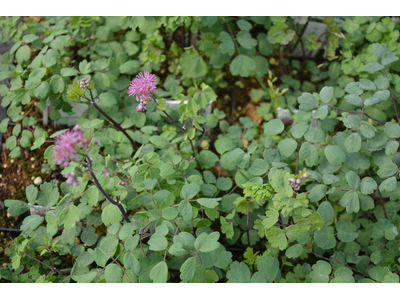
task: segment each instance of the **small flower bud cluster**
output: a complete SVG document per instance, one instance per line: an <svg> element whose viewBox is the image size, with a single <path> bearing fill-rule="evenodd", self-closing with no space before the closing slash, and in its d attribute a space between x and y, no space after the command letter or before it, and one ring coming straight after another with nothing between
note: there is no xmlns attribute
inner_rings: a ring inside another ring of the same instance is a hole
<svg viewBox="0 0 400 300"><path fill-rule="evenodd" d="M67 173L66 175L67 181L66 179L66 184L74 186L79 186L80 184L80 182L78 180L75 172L70 172L72 173Z"/></svg>
<svg viewBox="0 0 400 300"><path fill-rule="evenodd" d="M288 181L290 186L296 191L298 191L300 189L300 185L301 185L303 179L307 179L309 177L308 173L304 173L298 178L289 178Z"/></svg>
<svg viewBox="0 0 400 300"><path fill-rule="evenodd" d="M83 90L85 90L89 88L89 80L87 78L83 78L82 80L81 78L80 84L80 88Z"/></svg>

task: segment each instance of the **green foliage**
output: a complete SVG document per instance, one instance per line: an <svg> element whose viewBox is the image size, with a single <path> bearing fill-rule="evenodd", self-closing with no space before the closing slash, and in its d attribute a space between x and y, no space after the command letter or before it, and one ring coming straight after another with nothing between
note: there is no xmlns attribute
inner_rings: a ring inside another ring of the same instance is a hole
<svg viewBox="0 0 400 300"><path fill-rule="evenodd" d="M84 77L92 81L90 88L99 106L124 129L139 147L136 151L124 134L110 125L105 117L92 107L78 120L90 142L88 148L80 150L91 158L93 175L89 170L88 161L81 157L62 170L62 175L75 171L81 184L76 187L67 185L61 176L38 186L27 186L25 199L8 199L4 202L11 216L21 216L36 204L50 210L43 214L24 217L21 234L7 252L10 260L0 272L1 278L16 282L245 282L263 283L280 282L398 282L400 246L399 232L400 188L398 184L400 158L398 154L400 127L393 104L397 105L400 82L398 62L398 26L390 18L364 17L347 18L340 26L331 18L323 19L328 28L325 42L311 34L305 38L297 35L309 18L293 17L243 17L238 20L227 17L113 17L103 18L75 17L51 17L47 23L23 22L17 31L10 28L18 21L7 17L1 21L2 30L16 42L11 52L2 57L1 79L10 78L10 87L1 88L2 105L8 107L8 118L0 124L1 133L13 126L5 145L10 157L23 156L22 147L33 151L47 144L48 134L37 122L22 114L24 107L34 101L44 110L49 103L57 109L71 110L69 102L90 96L79 88L79 80ZM223 110L216 109L205 118L200 112L213 101L225 101L218 96L232 74L238 82L245 76L261 84L259 89L248 88L253 101L263 102L256 111L262 118L257 121L244 116L230 126ZM137 101L125 93L132 75L144 70L158 74L157 104L149 103L145 113L136 112ZM275 76L267 69L280 59L275 55L286 48L288 60L277 63L287 68L292 64L291 75ZM314 60L300 60L289 52L300 42L299 51L314 51L324 47L324 55ZM196 36L186 45L166 37L179 32ZM291 109L292 123L276 119L278 107ZM166 106L166 98L181 100L177 112ZM55 168L50 145L44 154L48 166ZM231 245L238 245L244 252L234 256L229 250ZM52 260L56 271L47 277ZM92 181L94 173L103 190ZM32 257L46 263L40 265ZM213 133L207 136L205 128Z"/></svg>

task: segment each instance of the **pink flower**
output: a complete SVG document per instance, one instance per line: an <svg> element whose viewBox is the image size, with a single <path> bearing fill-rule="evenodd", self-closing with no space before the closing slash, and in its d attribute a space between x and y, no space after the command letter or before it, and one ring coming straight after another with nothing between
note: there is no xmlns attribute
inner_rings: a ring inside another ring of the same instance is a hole
<svg viewBox="0 0 400 300"><path fill-rule="evenodd" d="M129 87L128 94L130 96L137 96L137 99L142 103L149 99L150 98L150 94L155 92L156 88L156 79L154 74L150 74L149 72L145 71L143 75L143 73L139 73L136 77L131 83Z"/></svg>
<svg viewBox="0 0 400 300"><path fill-rule="evenodd" d="M71 160L77 159L77 150L75 149L77 140L73 131L67 131L57 136L55 140L55 146L53 149L53 159L58 165L62 165L68 167Z"/></svg>
<svg viewBox="0 0 400 300"><path fill-rule="evenodd" d="M58 165L62 165L65 167L69 166L71 160L77 160L78 158L76 147L78 145L82 146L85 149L89 143L89 139L85 136L82 128L77 124L73 129L65 132L59 135L55 139L55 146L53 149L53 159Z"/></svg>
<svg viewBox="0 0 400 300"><path fill-rule="evenodd" d="M145 104L144 106L141 102L136 108L137 111L140 112L145 112L146 110Z"/></svg>
<svg viewBox="0 0 400 300"><path fill-rule="evenodd" d="M67 185L78 186L80 185L80 182L78 180L75 172L70 172L72 173L67 173L66 176L67 178L66 183Z"/></svg>

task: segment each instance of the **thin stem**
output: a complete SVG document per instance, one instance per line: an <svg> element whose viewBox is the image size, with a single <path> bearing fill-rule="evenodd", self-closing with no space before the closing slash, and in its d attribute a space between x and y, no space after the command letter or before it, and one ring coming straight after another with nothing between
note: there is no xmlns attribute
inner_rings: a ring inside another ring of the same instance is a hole
<svg viewBox="0 0 400 300"><path fill-rule="evenodd" d="M229 21L225 20L226 25L227 23L228 30L230 34L232 39L234 42L239 55L241 55L239 45L237 43L235 36L234 36L229 24Z"/></svg>
<svg viewBox="0 0 400 300"><path fill-rule="evenodd" d="M98 103L95 103L93 95L91 90L90 89L91 100L88 98L84 96L83 97L91 103L94 107L116 127L126 136L131 143L133 147L135 150L136 152L138 149L136 144L134 141L126 131L125 129L124 129L113 119L96 104Z"/></svg>
<svg viewBox="0 0 400 300"><path fill-rule="evenodd" d="M384 201L382 195L380 191L380 187L378 185L377 189L380 199L381 205L383 209L384 214L386 219L388 219L387 213L385 207Z"/></svg>
<svg viewBox="0 0 400 300"><path fill-rule="evenodd" d="M400 125L400 120L397 109L396 104L396 97L395 97L392 89L390 85L390 82L389 84L389 88L391 95L392 100L394 109L396 116L398 124ZM386 71L385 69L383 70L385 75L389 82L389 79Z"/></svg>
<svg viewBox="0 0 400 300"><path fill-rule="evenodd" d="M131 222L125 210L119 201L114 201L107 193L102 187L99 182L92 169L92 165L91 160L89 156L83 153L78 152L78 154L86 158L88 162L89 166L88 170L91 175L93 179L95 184L99 190L105 197L108 201L119 208L126 222L131 223Z"/></svg>
<svg viewBox="0 0 400 300"><path fill-rule="evenodd" d="M249 248L251 246L250 242L249 227L249 217L250 213L249 208L249 201L247 201L247 224L246 226L247 240Z"/></svg>
<svg viewBox="0 0 400 300"><path fill-rule="evenodd" d="M68 274L71 272L69 271L64 271L56 270L56 269L41 261L40 260L25 253L23 255L28 257L34 260L50 269L52 271L46 276L48 276L55 272L64 274Z"/></svg>
<svg viewBox="0 0 400 300"><path fill-rule="evenodd" d="M386 219L388 219L387 213L385 207L384 201L382 195L380 191L379 186L378 185L377 190L379 195L382 208ZM369 170L367 170L368 173L371 178L373 178L373 177Z"/></svg>
<svg viewBox="0 0 400 300"><path fill-rule="evenodd" d="M176 127L185 133L187 133L187 130L183 127L182 127L176 123L168 113L164 110L161 111L170 119L170 120ZM195 149L192 141L188 136L188 140L191 146L192 150L192 158L196 159L195 158ZM157 101L153 97L153 101L158 105ZM186 126L186 123L185 124Z"/></svg>
<svg viewBox="0 0 400 300"><path fill-rule="evenodd" d="M327 104L328 107L344 112L350 113L353 114L359 114L364 115L373 120L379 123L384 125L386 123L384 122L379 120L372 117L366 113L360 112L350 111L346 110Z"/></svg>

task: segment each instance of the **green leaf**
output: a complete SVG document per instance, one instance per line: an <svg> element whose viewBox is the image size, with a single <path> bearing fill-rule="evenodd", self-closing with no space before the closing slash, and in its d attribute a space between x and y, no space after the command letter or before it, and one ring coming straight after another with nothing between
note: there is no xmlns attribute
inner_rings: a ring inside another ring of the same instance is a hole
<svg viewBox="0 0 400 300"><path fill-rule="evenodd" d="M361 143L362 141L360 135L357 133L353 133L347 137L344 144L345 147L347 152L350 153L355 153L360 151L361 147Z"/></svg>
<svg viewBox="0 0 400 300"><path fill-rule="evenodd" d="M324 227L314 233L314 239L317 245L321 248L325 250L331 249L335 247L336 245L336 240L331 229L333 228L330 228Z"/></svg>
<svg viewBox="0 0 400 300"><path fill-rule="evenodd" d="M192 183L184 185L181 191L181 197L186 200L189 200L196 196L199 192L200 191L200 187L196 182L192 182Z"/></svg>
<svg viewBox="0 0 400 300"><path fill-rule="evenodd" d="M240 76L244 77L248 77L251 75L253 75L256 69L256 65L254 60L248 56L242 54L237 56L236 56L230 65L230 72L235 76L239 75Z"/></svg>
<svg viewBox="0 0 400 300"><path fill-rule="evenodd" d="M331 101L332 100L334 91L332 87L325 87L320 91L319 95L322 102L327 103Z"/></svg>
<svg viewBox="0 0 400 300"><path fill-rule="evenodd" d="M237 33L237 37L236 37L239 44L244 48L249 50L257 46L257 40L252 38L251 34L247 31L240 31Z"/></svg>
<svg viewBox="0 0 400 300"><path fill-rule="evenodd" d="M269 166L267 162L263 159L256 159L252 164L249 169L249 171L252 175L256 176L260 176L264 174L268 171Z"/></svg>
<svg viewBox="0 0 400 300"><path fill-rule="evenodd" d="M375 180L373 178L369 177L364 177L361 181L360 187L361 189L361 193L362 193L366 195L372 194L377 188L377 184Z"/></svg>
<svg viewBox="0 0 400 300"><path fill-rule="evenodd" d="M384 131L386 135L390 138L400 138L400 127L398 124L394 123L386 123L385 126Z"/></svg>
<svg viewBox="0 0 400 300"><path fill-rule="evenodd" d="M329 281L329 276L332 270L332 268L330 264L329 263L322 260L318 260L317 263L312 266L312 270L309 275L312 283L328 283Z"/></svg>
<svg viewBox="0 0 400 300"><path fill-rule="evenodd" d="M352 213L358 213L358 212L360 208L360 203L359 198L356 192L354 191L350 191L346 192L339 202L342 207L346 207L346 209L347 213L351 214Z"/></svg>
<svg viewBox="0 0 400 300"><path fill-rule="evenodd" d="M4 203L6 207L8 207L7 213L8 212L11 216L15 217L20 215L24 213L30 209L30 206L25 202L17 200L5 200Z"/></svg>
<svg viewBox="0 0 400 300"><path fill-rule="evenodd" d="M228 278L228 283L250 283L251 274L249 269L245 263L243 262L238 263L240 262L235 261L230 265L230 269L226 274L227 280Z"/></svg>
<svg viewBox="0 0 400 300"><path fill-rule="evenodd" d="M28 201L31 205L35 204L38 194L38 188L31 184L27 187L25 193L26 191L26 196Z"/></svg>
<svg viewBox="0 0 400 300"><path fill-rule="evenodd" d="M268 34L267 38L270 43L275 44L287 45L294 37L295 35L295 31L291 29L288 29L288 25L286 23L282 22L277 22L268 30Z"/></svg>
<svg viewBox="0 0 400 300"><path fill-rule="evenodd" d="M62 75L60 76L67 77L74 76L78 75L78 71L72 68L62 68L60 74Z"/></svg>
<svg viewBox="0 0 400 300"><path fill-rule="evenodd" d="M283 131L285 127L282 121L278 119L273 119L265 124L264 127L264 134L271 136L279 134Z"/></svg>
<svg viewBox="0 0 400 300"><path fill-rule="evenodd" d="M207 64L205 63L203 59L194 48L190 48L185 50L185 52L181 55L180 64L182 73L185 77L192 78L197 78L205 76L207 74L208 70Z"/></svg>
<svg viewBox="0 0 400 300"><path fill-rule="evenodd" d="M61 213L59 217L59 222L61 225L64 224L64 227L68 229L76 227L75 226L77 221L79 221L79 211L77 207L75 205L71 204L71 205L66 207Z"/></svg>
<svg viewBox="0 0 400 300"><path fill-rule="evenodd" d="M230 34L224 31L221 31L219 38L219 39L222 43L220 45L221 52L230 56L232 56L235 52L235 46Z"/></svg>
<svg viewBox="0 0 400 300"><path fill-rule="evenodd" d="M196 268L196 258L194 257L190 257L183 263L180 269L181 274L180 275L181 280L186 280L184 281L192 280L195 274Z"/></svg>
<svg viewBox="0 0 400 300"><path fill-rule="evenodd" d="M231 189L233 184L232 183L232 179L227 177L220 177L219 179L218 177L216 184L217 188L223 191L227 191Z"/></svg>
<svg viewBox="0 0 400 300"><path fill-rule="evenodd" d="M50 84L54 93L61 93L63 92L65 88L65 84L62 77L59 75L55 75L51 78L50 83Z"/></svg>
<svg viewBox="0 0 400 300"><path fill-rule="evenodd" d="M120 283L122 282L122 278L123 272L121 268L116 264L114 263L109 263L105 269L105 278L108 284L109 283Z"/></svg>
<svg viewBox="0 0 400 300"><path fill-rule="evenodd" d="M385 180L380 184L379 188L381 191L394 192L396 190L397 186L397 182L396 177L391 177Z"/></svg>
<svg viewBox="0 0 400 300"><path fill-rule="evenodd" d="M279 248L279 250L285 250L287 247L287 239L284 231L283 230L276 227L269 228L271 229L266 230L266 235L268 239L268 240L273 248Z"/></svg>
<svg viewBox="0 0 400 300"><path fill-rule="evenodd" d="M337 223L336 228L338 232L338 238L343 242L351 242L355 240L358 236L358 233L356 232L357 228L353 225L351 221L347 219L342 219Z"/></svg>
<svg viewBox="0 0 400 300"><path fill-rule="evenodd" d="M40 190L39 195L37 200L38 204L44 207L50 207L57 203L59 199L59 192L57 187L53 187L52 183L46 182L40 186Z"/></svg>
<svg viewBox="0 0 400 300"><path fill-rule="evenodd" d="M166 262L165 261L161 261L152 268L150 272L150 279L154 280L153 281L153 283L165 283L167 282L168 274L168 267Z"/></svg>
<svg viewBox="0 0 400 300"><path fill-rule="evenodd" d="M325 195L327 191L327 186L323 184L317 184L319 185L315 185L310 191L310 193L308 197L311 202L316 202L322 199Z"/></svg>
<svg viewBox="0 0 400 300"><path fill-rule="evenodd" d="M325 155L330 164L334 166L341 166L345 161L346 160L346 156L344 152L341 147L334 145L328 145L324 150Z"/></svg>
<svg viewBox="0 0 400 300"><path fill-rule="evenodd" d="M297 98L298 103L300 104L299 109L305 111L309 111L314 109L318 107L318 101L316 97L312 94L305 92L303 94Z"/></svg>
<svg viewBox="0 0 400 300"><path fill-rule="evenodd" d="M219 201L223 198L201 198L197 200L198 203L204 207L208 208L213 209L219 205L218 201Z"/></svg>
<svg viewBox="0 0 400 300"><path fill-rule="evenodd" d="M384 66L380 64L375 62L372 62L365 65L365 71L368 72L374 72L384 69Z"/></svg>
<svg viewBox="0 0 400 300"><path fill-rule="evenodd" d="M335 213L333 208L329 201L323 201L319 206L317 211L319 215L320 215L324 222L324 223L328 225L334 221L334 217Z"/></svg>
<svg viewBox="0 0 400 300"><path fill-rule="evenodd" d="M262 225L263 225L265 229L268 229L275 225L278 221L279 216L279 212L274 208L271 208L267 210L266 215L267 217L262 221Z"/></svg>
<svg viewBox="0 0 400 300"><path fill-rule="evenodd" d="M210 234L204 232L198 236L195 241L194 245L196 250L200 252L210 252L216 249L221 245L218 241L220 234L219 232L214 232Z"/></svg>
<svg viewBox="0 0 400 300"><path fill-rule="evenodd" d="M16 53L16 57L18 64L22 64L25 62L31 61L30 60L31 56L30 52L30 48L27 46L23 46L19 48Z"/></svg>
<svg viewBox="0 0 400 300"><path fill-rule="evenodd" d="M300 256L303 251L303 246L299 244L296 244L290 247L286 250L285 255L289 258L296 258Z"/></svg>
<svg viewBox="0 0 400 300"><path fill-rule="evenodd" d="M121 222L123 217L121 212L117 206L112 204L108 204L103 210L101 214L101 218L103 222L106 226L113 224L117 222Z"/></svg>
<svg viewBox="0 0 400 300"><path fill-rule="evenodd" d="M392 163L386 163L382 165L381 165L378 170L377 173L380 178L387 178L395 174L398 170L398 168L396 164Z"/></svg>
<svg viewBox="0 0 400 300"><path fill-rule="evenodd" d="M292 139L285 139L281 141L280 141L277 147L282 157L288 157L292 155L297 148L298 145L296 141Z"/></svg>
<svg viewBox="0 0 400 300"><path fill-rule="evenodd" d="M352 189L357 189L359 187L360 183L360 179L358 175L353 171L347 171L345 177L347 182Z"/></svg>
<svg viewBox="0 0 400 300"><path fill-rule="evenodd" d="M141 266L138 260L133 254L132 252L127 252L124 256L124 264L125 268L129 269L135 275L139 274L139 273L141 270Z"/></svg>

